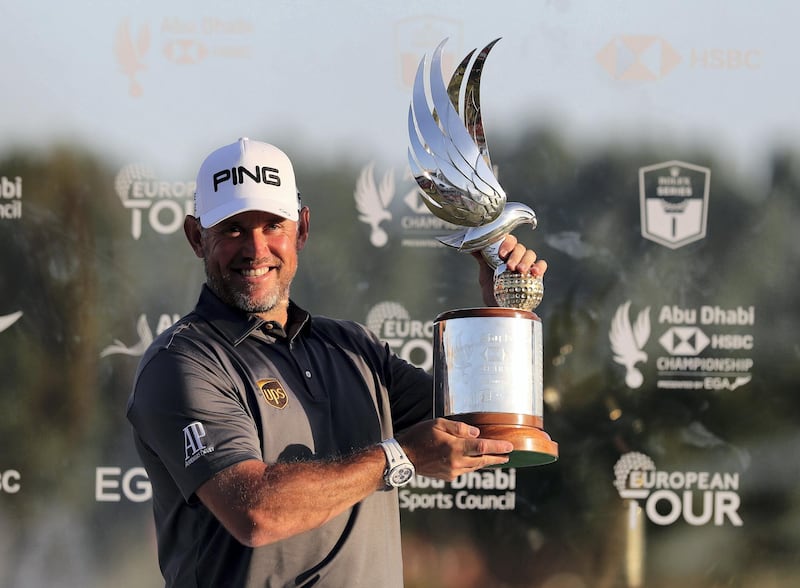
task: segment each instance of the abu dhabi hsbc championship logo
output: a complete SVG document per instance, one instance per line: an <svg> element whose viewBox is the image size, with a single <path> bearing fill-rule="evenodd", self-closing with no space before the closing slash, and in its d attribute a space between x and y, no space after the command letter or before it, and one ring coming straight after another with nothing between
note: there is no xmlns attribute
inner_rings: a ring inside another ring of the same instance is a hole
<svg viewBox="0 0 800 588"><path fill-rule="evenodd" d="M692 307L664 304L651 310L650 306L638 311L634 317L630 299L616 309L608 334L613 360L625 368L624 383L631 389L638 389L646 383L645 373L656 376L655 387L667 390L734 390L752 381L753 357L756 342L754 332L756 316L755 306L723 307L709 304Z"/></svg>
<svg viewBox="0 0 800 588"><path fill-rule="evenodd" d="M669 161L640 168L639 175L641 231L643 237L672 249L676 249L705 237L707 221L710 184L710 169L679 161Z"/></svg>
<svg viewBox="0 0 800 588"><path fill-rule="evenodd" d="M614 467L614 484L621 498L633 501L630 506L635 507L642 501L648 520L660 526L670 525L681 519L693 526L713 525L720 526L727 524L742 526L743 522L738 513L741 500L738 493L739 483L739 474L734 472L680 471L659 471L650 456L637 452L630 452L621 456Z"/></svg>
<svg viewBox="0 0 800 588"><path fill-rule="evenodd" d="M252 52L249 40L255 30L253 23L248 20L205 16L198 19L166 16L158 23L151 26L150 22L136 23L125 17L118 25L114 38L113 50L120 72L128 78L128 94L137 99L145 93L140 77L153 65L162 67L167 65L186 66L198 66L210 59L250 58Z"/></svg>

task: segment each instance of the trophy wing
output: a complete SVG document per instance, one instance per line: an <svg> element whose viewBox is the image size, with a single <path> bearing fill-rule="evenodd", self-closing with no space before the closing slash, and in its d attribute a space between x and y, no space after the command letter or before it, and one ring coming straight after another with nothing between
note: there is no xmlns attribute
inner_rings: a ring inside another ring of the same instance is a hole
<svg viewBox="0 0 800 588"><path fill-rule="evenodd" d="M465 252L470 252L480 250L498 241L511 232L518 226L522 224L531 224L534 230L537 225L537 219L534 211L522 203L511 202L506 204L501 214L493 221L487 224L475 227L469 227L438 239L441 243ZM489 263L496 267L501 263L499 258Z"/></svg>
<svg viewBox="0 0 800 588"><path fill-rule="evenodd" d="M483 63L495 41L481 52L470 70L463 108L463 121L452 98L457 96L472 53L464 59L450 82L450 90L444 85L441 63L441 55L446 39L435 50L431 60L430 91L433 106L432 110L426 94L424 57L418 68L408 118L410 145L408 152L409 163L413 174L423 192L423 200L434 215L451 223L463 226L478 226L494 221L505 207L506 195L491 169L485 144L478 92Z"/></svg>

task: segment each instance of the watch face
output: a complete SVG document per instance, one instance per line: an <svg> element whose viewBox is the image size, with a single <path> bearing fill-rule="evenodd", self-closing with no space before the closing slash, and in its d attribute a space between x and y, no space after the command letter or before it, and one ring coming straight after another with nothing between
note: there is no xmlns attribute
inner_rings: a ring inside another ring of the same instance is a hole
<svg viewBox="0 0 800 588"><path fill-rule="evenodd" d="M389 481L392 486L401 486L407 483L411 479L414 474L414 470L412 467L401 465L394 469L389 474Z"/></svg>

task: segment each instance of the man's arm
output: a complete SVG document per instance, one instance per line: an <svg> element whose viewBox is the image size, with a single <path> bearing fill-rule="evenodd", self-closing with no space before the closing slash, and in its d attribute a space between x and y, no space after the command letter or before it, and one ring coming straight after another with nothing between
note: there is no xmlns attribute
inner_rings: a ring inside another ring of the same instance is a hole
<svg viewBox="0 0 800 588"><path fill-rule="evenodd" d="M197 496L236 539L245 545L255 547L272 543L320 526L376 491L384 488L383 474L386 467L385 454L378 444L344 458L333 461L314 461L268 464L258 460L247 460L229 467L215 475L198 489ZM490 465L506 463L513 446L508 442L477 438L478 430L463 423L441 419L419 423L400 433L397 438L420 475L453 481L458 475Z"/></svg>

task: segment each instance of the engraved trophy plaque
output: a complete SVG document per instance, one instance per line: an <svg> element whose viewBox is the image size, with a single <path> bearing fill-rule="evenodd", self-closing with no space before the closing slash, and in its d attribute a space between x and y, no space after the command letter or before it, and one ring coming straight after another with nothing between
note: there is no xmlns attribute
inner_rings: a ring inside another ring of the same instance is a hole
<svg viewBox="0 0 800 588"><path fill-rule="evenodd" d="M522 467L549 463L558 459L558 446L543 429L542 326L539 317L533 312L544 292L541 278L509 271L498 255L499 244L519 224L538 224L533 210L521 203L509 202L493 171L485 139L479 98L480 78L485 60L498 38L475 55L474 49L461 61L446 87L441 68L441 56L446 39L435 49L430 62L429 83L430 104L425 82L425 57L417 70L408 118L409 145L408 160L424 201L435 216L463 228L438 240L444 244L463 252L479 252L494 270L494 295L499 307L452 310L441 314L434 321L434 387L436 415L478 426L483 437L510 440L515 446L505 467Z"/></svg>

